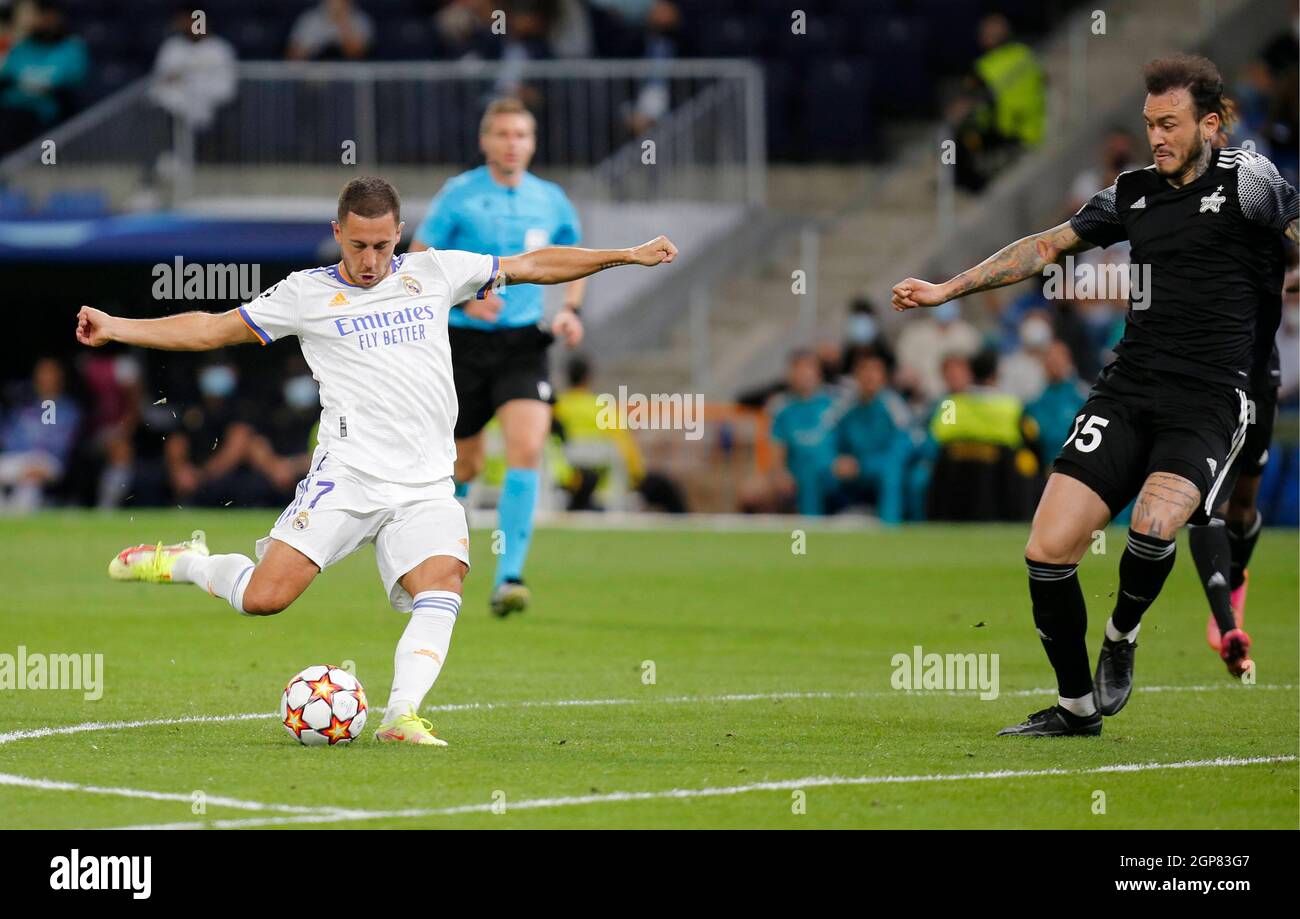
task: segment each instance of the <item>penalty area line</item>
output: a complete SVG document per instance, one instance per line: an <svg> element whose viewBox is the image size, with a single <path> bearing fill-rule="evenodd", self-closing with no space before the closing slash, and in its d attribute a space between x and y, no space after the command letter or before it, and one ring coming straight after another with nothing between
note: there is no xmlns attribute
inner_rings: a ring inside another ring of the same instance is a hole
<svg viewBox="0 0 1300 919"><path fill-rule="evenodd" d="M1082 769L1005 770L969 773L841 777L837 776L818 776L729 786L634 792L618 792L567 797L534 798L506 804L503 811L497 803L480 803L441 808L354 812L349 814L318 813L295 816L234 819L123 826L116 829L230 829L302 824L323 824L383 819L415 819L457 815L550 809L591 805L662 800L679 800L731 796L764 791L794 791L808 788L978 781L1048 777L1064 777L1102 774L1297 763L1295 754L1244 758L1226 757L1212 759L1163 763L1128 763Z"/></svg>

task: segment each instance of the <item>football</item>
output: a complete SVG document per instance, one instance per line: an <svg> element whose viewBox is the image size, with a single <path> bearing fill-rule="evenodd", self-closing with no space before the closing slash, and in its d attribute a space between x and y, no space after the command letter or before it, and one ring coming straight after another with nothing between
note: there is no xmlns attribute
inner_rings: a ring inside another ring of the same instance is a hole
<svg viewBox="0 0 1300 919"><path fill-rule="evenodd" d="M362 733L367 715L367 703L364 690L357 678L347 671L330 665L314 665L301 671L288 682L282 695L279 712L284 729L302 744L310 746L348 744Z"/></svg>

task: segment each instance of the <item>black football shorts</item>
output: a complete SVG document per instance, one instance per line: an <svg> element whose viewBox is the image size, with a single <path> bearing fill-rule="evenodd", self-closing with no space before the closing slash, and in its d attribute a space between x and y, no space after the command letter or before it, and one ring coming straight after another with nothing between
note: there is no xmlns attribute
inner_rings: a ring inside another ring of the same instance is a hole
<svg viewBox="0 0 1300 919"><path fill-rule="evenodd" d="M1268 460L1269 447L1272 441L1278 410L1278 388L1274 386L1260 387L1253 396L1254 408L1244 444L1236 461L1234 473L1250 477L1259 477ZM1219 500L1231 493L1231 483L1226 487Z"/></svg>
<svg viewBox="0 0 1300 919"><path fill-rule="evenodd" d="M454 435L457 440L473 436L484 428L502 404L515 399L529 399L550 403L554 401L549 375L547 351L555 336L539 324L521 327L487 330L453 327L448 330L455 387L459 409Z"/></svg>
<svg viewBox="0 0 1300 919"><path fill-rule="evenodd" d="M1207 523L1213 506L1228 495L1224 488L1232 467L1247 438L1250 399L1243 390L1180 375L1124 366L1119 360L1105 368L1078 414L1053 470L1081 481L1104 499L1114 517L1135 498L1149 474L1160 471L1175 474L1192 481L1200 491L1200 504L1189 523Z"/></svg>

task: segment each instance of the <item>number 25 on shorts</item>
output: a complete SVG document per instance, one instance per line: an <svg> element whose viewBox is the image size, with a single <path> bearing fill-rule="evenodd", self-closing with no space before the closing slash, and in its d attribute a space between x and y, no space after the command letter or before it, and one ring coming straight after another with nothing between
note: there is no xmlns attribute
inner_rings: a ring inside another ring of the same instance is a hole
<svg viewBox="0 0 1300 919"><path fill-rule="evenodd" d="M1102 437L1102 429L1109 424L1109 420L1095 415L1081 415L1077 416L1071 433L1063 445L1063 449L1074 441L1076 450L1086 453L1092 452L1100 445Z"/></svg>

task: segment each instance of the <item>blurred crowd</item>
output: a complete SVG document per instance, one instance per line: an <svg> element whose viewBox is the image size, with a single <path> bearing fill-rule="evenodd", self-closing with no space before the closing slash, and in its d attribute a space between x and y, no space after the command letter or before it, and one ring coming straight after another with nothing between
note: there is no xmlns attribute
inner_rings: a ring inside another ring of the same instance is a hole
<svg viewBox="0 0 1300 919"><path fill-rule="evenodd" d="M851 305L845 337L790 354L785 380L740 397L742 402L766 409L776 450L774 466L749 478L741 493L742 511L829 514L860 507L874 510L883 521L1027 518L1091 385L1122 334L1128 302L1105 298L1046 299L1043 284L1027 284L907 315L890 336L884 335L878 306L863 298ZM1297 184L1297 93L1300 50L1294 30L1274 37L1240 72L1232 86L1240 122L1225 144L1250 146L1269 157L1292 184ZM1064 220L1120 173L1150 162L1144 138L1117 126L1099 138L1095 163L1070 181L1056 223ZM1300 297L1287 293L1277 338L1281 367L1280 409L1292 432L1300 405ZM1277 488L1272 505L1262 499L1266 519L1294 522L1296 511L1296 448L1293 441L1272 452ZM1123 243L1079 255L1075 264L1128 266L1128 245ZM987 45L1004 48L1009 34L989 17ZM995 104L984 86L972 104ZM1288 273L1296 271L1294 247ZM984 114L997 123L995 107Z"/></svg>
<svg viewBox="0 0 1300 919"><path fill-rule="evenodd" d="M351 61L498 61L493 94L516 96L535 108L543 103L541 89L523 80L521 64L531 60L605 59L750 58L764 68L769 151L775 159L852 161L887 157L889 120L929 120L945 110L964 153L959 159L962 183L975 189L1017 152L1042 141L1045 112L1045 80L1029 44L1080 1L998 0L999 14L985 16L982 0L883 0L867 18L852 4L815 4L809 9L763 0L302 0L272 3L236 0L204 6L151 0L123 18L112 0L0 0L0 154L21 146L86 106L147 75L152 100L183 122L203 131L237 95L236 60ZM651 70L620 113L629 136L645 132L676 103L673 84Z"/></svg>
<svg viewBox="0 0 1300 919"><path fill-rule="evenodd" d="M95 506L102 509L129 506L277 507L292 499L297 482L306 475L316 443L320 409L318 385L299 353L271 363L238 351L199 357L166 357L128 350L81 352L69 363L52 356L37 357L29 377L0 386L0 513L27 513L49 505ZM591 387L590 359L574 354L564 368L565 382L555 398L553 431L546 448L546 470L558 504L570 510L641 509L680 514L687 509L684 491L668 476L650 467L626 425L607 423L599 396ZM483 490L491 496L506 466L495 421L489 428L489 462L482 478Z"/></svg>
<svg viewBox="0 0 1300 919"><path fill-rule="evenodd" d="M411 58L444 60L491 59L503 62L494 92L536 103L535 89L520 82L518 65L527 60L611 56L660 60L677 56L681 35L681 10L670 0L416 0L410 9L423 11L417 29L406 28L402 52ZM0 0L0 154L16 149L75 112L98 81L87 42L75 29L76 0ZM236 24L254 22L247 10L226 19L219 8L177 3L151 64L150 97L162 108L198 130L210 126L218 109L236 97L238 49L223 33ZM258 54L268 48L254 48L254 54L298 61L359 61L375 58L380 38L374 17L357 0L323 0L305 6L289 23L283 45L275 55ZM629 131L644 131L669 108L666 81L647 79L626 115ZM105 58L135 52L107 41L101 49ZM92 21L92 31L99 36L101 23Z"/></svg>
<svg viewBox="0 0 1300 919"><path fill-rule="evenodd" d="M318 387L302 357L294 354L272 373L248 374L232 356L217 354L196 362L187 358L157 367L152 379L139 355L85 351L70 366L54 357L39 357L29 379L10 382L0 394L0 510L31 511L45 503L68 503L109 508L125 505L263 506L286 503L308 466L319 415Z"/></svg>
<svg viewBox="0 0 1300 919"><path fill-rule="evenodd" d="M847 339L791 352L784 380L740 396L740 402L765 410L775 453L771 468L756 472L741 487L739 509L748 512L824 515L850 510L872 511L887 523L920 520L1028 520L1053 462L1068 437L1098 369L1109 361L1122 327L1124 307L1100 301L1023 305L1017 299L977 329L952 302L905 320L892 343L880 333L874 306L862 299L852 306ZM1292 432L1300 415L1300 296L1287 294L1277 338L1282 369L1281 412ZM1277 494L1260 502L1270 522L1296 522L1297 451L1293 435L1271 452Z"/></svg>

